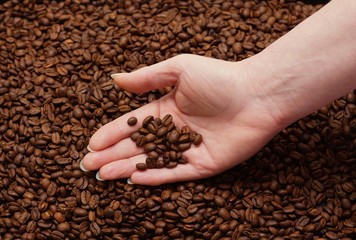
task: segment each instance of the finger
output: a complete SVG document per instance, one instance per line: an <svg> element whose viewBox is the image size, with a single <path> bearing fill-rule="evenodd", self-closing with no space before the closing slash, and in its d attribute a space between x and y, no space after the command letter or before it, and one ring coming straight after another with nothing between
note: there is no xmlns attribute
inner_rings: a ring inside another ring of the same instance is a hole
<svg viewBox="0 0 356 240"><path fill-rule="evenodd" d="M125 138L125 139L103 150L96 152L89 153L83 158L82 163L82 167L86 170L94 170L98 169L104 165L117 160L126 159L143 153L143 149L137 147L135 143L129 138Z"/></svg>
<svg viewBox="0 0 356 240"><path fill-rule="evenodd" d="M136 165L138 163L144 163L147 157L145 154L141 154L127 159L112 162L102 166L98 172L97 177L100 180L111 180L130 177L136 170L137 172Z"/></svg>
<svg viewBox="0 0 356 240"><path fill-rule="evenodd" d="M188 158L188 164L178 164L177 167L170 169L166 168L158 169L148 169L145 171L134 171L130 178L131 182L135 184L150 185L154 186L163 184L181 181L185 181L198 179L208 177L219 173L222 169L218 167L210 157L206 149L207 148L199 147L188 150L184 155Z"/></svg>
<svg viewBox="0 0 356 240"><path fill-rule="evenodd" d="M151 90L158 89L174 85L178 79L181 71L180 64L182 57L174 57L168 60L146 67L142 68L130 73L121 73L113 74L112 77L116 83L122 88L129 91L133 92L138 93L146 92Z"/></svg>
<svg viewBox="0 0 356 240"><path fill-rule="evenodd" d="M158 101L155 101L148 104L122 116L98 129L90 139L88 148L92 151L99 151L104 149L130 136L134 132L138 129L145 117L149 115L157 115L158 109ZM126 121L131 117L135 117L139 120L135 126L129 126Z"/></svg>
<svg viewBox="0 0 356 240"><path fill-rule="evenodd" d="M166 183L170 183L174 182L192 180L201 178L197 170L194 166L188 163L189 164L180 164L176 167L171 169L166 168L158 169L148 169L144 171L137 171L133 172L130 178L131 182L135 184L149 185L154 186L160 185Z"/></svg>

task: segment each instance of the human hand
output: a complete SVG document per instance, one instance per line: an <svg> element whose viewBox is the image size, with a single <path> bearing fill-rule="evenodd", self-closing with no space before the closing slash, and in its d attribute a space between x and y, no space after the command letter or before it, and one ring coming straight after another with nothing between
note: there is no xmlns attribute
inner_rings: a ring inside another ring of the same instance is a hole
<svg viewBox="0 0 356 240"><path fill-rule="evenodd" d="M229 62L187 54L178 56L154 65L140 69L131 73L121 73L113 76L116 83L122 88L131 92L140 93L169 86L175 86L173 91L160 99L122 116L99 129L90 139L89 148L91 152L86 155L80 164L84 170L99 170L97 178L101 180L109 180L129 177L134 184L152 185L203 178L217 174L234 166L246 160L254 154L274 136L281 128L278 122L278 116L273 116L267 106L274 107L265 99L261 100L256 93L256 85L247 73L245 65L241 62ZM188 159L188 164L180 164L174 169L149 169L142 171L136 170L136 163L145 162L146 156L141 148L136 147L130 136L137 128L126 125L128 118L135 116L138 120L138 126L146 116L151 115L161 118L168 113L172 115L176 125L180 127L187 125L203 136L203 143L197 147L193 147L183 153Z"/></svg>

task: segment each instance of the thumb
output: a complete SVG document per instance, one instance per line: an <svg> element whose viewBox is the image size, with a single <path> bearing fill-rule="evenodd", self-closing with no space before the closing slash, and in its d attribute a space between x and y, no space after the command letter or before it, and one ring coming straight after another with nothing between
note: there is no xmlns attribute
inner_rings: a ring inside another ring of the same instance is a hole
<svg viewBox="0 0 356 240"><path fill-rule="evenodd" d="M181 61L179 56L177 56L172 58L156 64L146 67L142 68L130 73L122 73L112 74L111 76L116 84L120 87L128 91L136 93L141 93L149 91L166 87L173 86L177 81L181 72Z"/></svg>

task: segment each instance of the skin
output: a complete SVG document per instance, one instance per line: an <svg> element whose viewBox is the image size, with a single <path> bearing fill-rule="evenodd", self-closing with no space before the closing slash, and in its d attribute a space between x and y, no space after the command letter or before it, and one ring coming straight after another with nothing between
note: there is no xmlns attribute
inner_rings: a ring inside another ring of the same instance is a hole
<svg viewBox="0 0 356 240"><path fill-rule="evenodd" d="M258 151L276 134L290 124L356 88L356 43L356 0L344 0L331 2L257 55L239 62L230 62L191 55L181 55L151 66L140 69L131 73L122 73L113 75L114 81L121 87L131 92L139 93L174 85L174 91L162 98L123 116L103 126L91 138L88 148L91 152L86 155L80 164L83 170L98 170L97 179L102 180L129 178L129 182L137 184L152 185L203 178L220 173L248 159ZM139 162L145 162L146 157L142 149L136 147L129 137L138 127L146 116L151 115L162 118L167 113L171 113L177 126L188 125L203 136L203 143L198 147L193 147L184 153L189 160L189 164L179 165L173 169L151 169L144 171L137 171L135 165ZM137 117L139 121L135 128L127 125L127 119L133 116Z"/></svg>

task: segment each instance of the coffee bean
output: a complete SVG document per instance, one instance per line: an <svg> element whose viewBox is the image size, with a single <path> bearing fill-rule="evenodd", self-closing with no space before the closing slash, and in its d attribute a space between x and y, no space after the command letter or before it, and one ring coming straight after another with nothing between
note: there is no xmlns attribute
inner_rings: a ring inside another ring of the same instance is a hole
<svg viewBox="0 0 356 240"><path fill-rule="evenodd" d="M151 151L147 153L147 156L151 159L155 160L158 159L159 155L156 151Z"/></svg>
<svg viewBox="0 0 356 240"><path fill-rule="evenodd" d="M148 127L149 123L151 123L154 119L154 117L153 116L149 116L147 117L143 120L142 125L144 128Z"/></svg>
<svg viewBox="0 0 356 240"><path fill-rule="evenodd" d="M140 170L146 170L147 168L147 167L146 163L137 163L136 166L137 169Z"/></svg>
<svg viewBox="0 0 356 240"><path fill-rule="evenodd" d="M165 161L164 163L163 159L157 159L155 163L156 168L161 168L165 167Z"/></svg>
<svg viewBox="0 0 356 240"><path fill-rule="evenodd" d="M143 147L145 144L146 143L145 136L141 135L139 135L136 140L136 146L141 147Z"/></svg>
<svg viewBox="0 0 356 240"><path fill-rule="evenodd" d="M191 143L180 143L182 144L178 144L178 149L181 151L185 151L189 149L190 149L191 145Z"/></svg>
<svg viewBox="0 0 356 240"><path fill-rule="evenodd" d="M70 224L68 222L64 222L57 225L57 230L61 232L66 232L70 231Z"/></svg>
<svg viewBox="0 0 356 240"><path fill-rule="evenodd" d="M101 230L99 226L96 222L92 222L89 227L91 233L95 236L99 236L101 234Z"/></svg>
<svg viewBox="0 0 356 240"><path fill-rule="evenodd" d="M156 136L161 137L162 137L166 135L168 131L167 127L161 127L157 130L156 135Z"/></svg>
<svg viewBox="0 0 356 240"><path fill-rule="evenodd" d="M151 133L150 133L146 135L145 138L145 142L148 143L152 142L156 139L156 135L155 135Z"/></svg>
<svg viewBox="0 0 356 240"><path fill-rule="evenodd" d="M164 166L166 166L166 168L175 168L177 166L177 162L170 162Z"/></svg>
<svg viewBox="0 0 356 240"><path fill-rule="evenodd" d="M74 215L80 217L87 216L88 214L87 210L86 210L82 208L76 208L74 211Z"/></svg>
<svg viewBox="0 0 356 240"><path fill-rule="evenodd" d="M131 139L132 140L136 142L137 140L141 135L139 132L135 132L133 133L132 133L130 137Z"/></svg>
<svg viewBox="0 0 356 240"><path fill-rule="evenodd" d="M156 144L152 143L146 143L143 147L144 151L147 153L155 150L156 148Z"/></svg>
<svg viewBox="0 0 356 240"><path fill-rule="evenodd" d="M65 216L60 212L56 212L56 214L55 212L53 216L54 218L57 222L62 223L65 221Z"/></svg>
<svg viewBox="0 0 356 240"><path fill-rule="evenodd" d="M157 135L158 137L157 132L159 128L159 126L157 122L156 121L152 121L148 124L147 128L149 132Z"/></svg>
<svg viewBox="0 0 356 240"><path fill-rule="evenodd" d="M202 140L202 135L201 134L197 134L194 139L193 141L194 145L199 146L201 144Z"/></svg>
<svg viewBox="0 0 356 240"><path fill-rule="evenodd" d="M14 190L17 194L22 195L25 193L26 189L23 187L18 185L14 187Z"/></svg>
<svg viewBox="0 0 356 240"><path fill-rule="evenodd" d="M137 122L137 118L135 117L130 117L127 121L128 125L132 126L136 124Z"/></svg>
<svg viewBox="0 0 356 240"><path fill-rule="evenodd" d="M162 119L162 123L164 126L168 126L172 121L173 118L172 115L169 114L165 115Z"/></svg>
<svg viewBox="0 0 356 240"><path fill-rule="evenodd" d="M150 158L146 158L146 167L149 169L155 168L156 164L155 165L156 161L156 160Z"/></svg>
<svg viewBox="0 0 356 240"><path fill-rule="evenodd" d="M174 144L175 142L176 144L180 136L180 134L178 130L171 130L173 131L169 132L168 137L168 142Z"/></svg>

